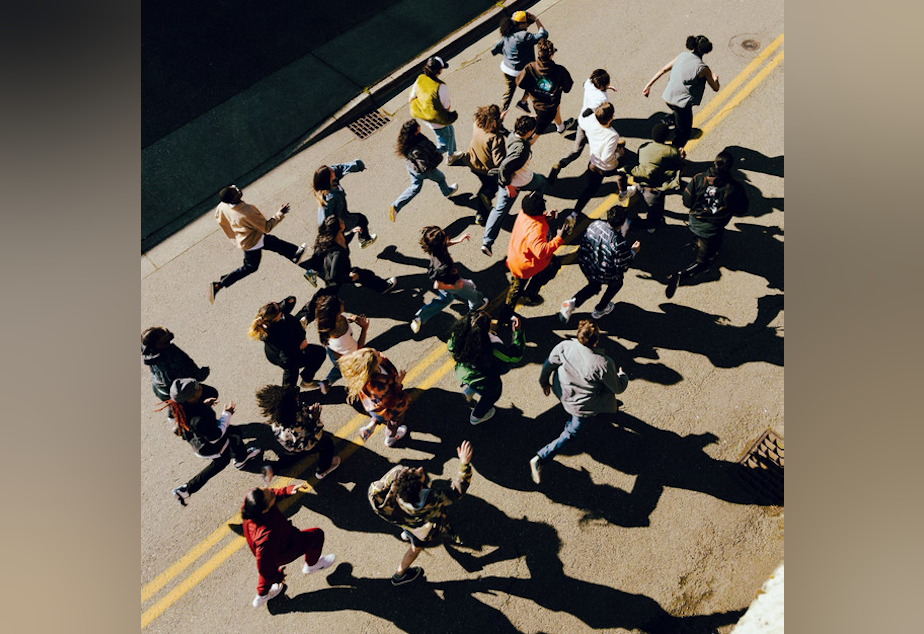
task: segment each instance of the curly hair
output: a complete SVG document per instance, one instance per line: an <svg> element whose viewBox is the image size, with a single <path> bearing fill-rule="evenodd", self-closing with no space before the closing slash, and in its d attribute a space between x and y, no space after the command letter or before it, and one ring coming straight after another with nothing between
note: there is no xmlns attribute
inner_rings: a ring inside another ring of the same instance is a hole
<svg viewBox="0 0 924 634"><path fill-rule="evenodd" d="M407 158L408 152L414 144L415 139L419 133L419 124L416 120L412 119L405 122L400 129L396 145L396 154L403 158Z"/></svg>
<svg viewBox="0 0 924 634"><path fill-rule="evenodd" d="M415 469L405 468L398 473L392 485L398 497L406 502L413 503L419 499L423 484L419 475Z"/></svg>
<svg viewBox="0 0 924 634"><path fill-rule="evenodd" d="M500 108L495 104L489 104L491 105L478 107L473 117L473 121L478 128L490 133L497 133L501 125Z"/></svg>
<svg viewBox="0 0 924 634"><path fill-rule="evenodd" d="M536 43L536 53L538 61L549 61L557 50L551 41L545 38Z"/></svg>
<svg viewBox="0 0 924 634"><path fill-rule="evenodd" d="M347 385L348 401L355 402L363 388L378 368L378 359L375 351L371 348L366 347L347 354L339 358L338 365L342 375Z"/></svg>
<svg viewBox="0 0 924 634"><path fill-rule="evenodd" d="M451 355L457 363L470 367L482 367L489 361L491 353L491 345L489 336L491 317L489 313L481 308L470 312L458 320L452 330L450 337L454 342Z"/></svg>
<svg viewBox="0 0 924 634"><path fill-rule="evenodd" d="M586 347L593 347L598 342L599 336L599 329L596 324L592 321L585 319L579 322L577 330L577 340Z"/></svg>
<svg viewBox="0 0 924 634"><path fill-rule="evenodd" d="M291 385L284 386L269 384L258 389L256 393L256 401L263 417L274 423L287 427L295 426L300 408L298 387Z"/></svg>
<svg viewBox="0 0 924 634"><path fill-rule="evenodd" d="M514 125L514 132L521 137L524 137L536 129L536 120L534 117L527 115L523 115L517 119Z"/></svg>

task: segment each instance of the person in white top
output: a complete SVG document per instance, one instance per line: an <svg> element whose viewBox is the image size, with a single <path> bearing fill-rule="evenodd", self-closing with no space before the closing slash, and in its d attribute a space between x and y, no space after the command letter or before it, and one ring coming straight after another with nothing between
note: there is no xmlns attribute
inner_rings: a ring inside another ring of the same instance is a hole
<svg viewBox="0 0 924 634"><path fill-rule="evenodd" d="M627 175L617 172L619 160L624 155L624 140L620 139L618 133L610 127L614 114L612 103L606 102L598 106L594 112L588 116L582 116L579 120L579 125L586 135L590 150L590 158L586 172L587 184L579 196L573 210L573 214L579 214L589 201L596 193L606 176L616 175L620 201L635 193L635 187L627 188Z"/></svg>
<svg viewBox="0 0 924 634"><path fill-rule="evenodd" d="M364 315L355 316L343 313L344 305L341 299L335 295L320 295L317 300L315 311L315 319L321 344L325 345L328 357L333 364L325 379L320 382L320 386L322 393L326 394L332 384L342 377L337 360L342 356L357 350L365 346L369 321ZM352 324L359 325L360 330L359 339L354 338Z"/></svg>
<svg viewBox="0 0 924 634"><path fill-rule="evenodd" d="M583 102L579 118L591 115L596 108L602 104L610 102L606 91L611 90L616 93L616 88L610 85L611 77L605 69L595 69L584 83ZM582 127L578 124L572 151L557 161L553 166L547 178L548 184L554 184L561 170L578 158L587 142L586 135Z"/></svg>

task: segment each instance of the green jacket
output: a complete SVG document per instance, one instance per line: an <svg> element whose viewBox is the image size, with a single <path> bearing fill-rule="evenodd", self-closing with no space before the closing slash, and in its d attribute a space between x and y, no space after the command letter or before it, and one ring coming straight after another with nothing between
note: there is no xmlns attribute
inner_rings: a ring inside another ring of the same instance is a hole
<svg viewBox="0 0 924 634"><path fill-rule="evenodd" d="M455 375L460 384L467 385L477 391L481 391L487 382L496 380L508 370L510 366L521 361L525 347L525 338L522 330L516 330L510 344L498 343L492 343L491 355L488 364L484 367L475 367L456 363L455 370ZM452 354L455 344L455 339L451 337L446 346Z"/></svg>
<svg viewBox="0 0 924 634"><path fill-rule="evenodd" d="M638 151L638 164L630 171L636 181L648 187L664 191L678 190L680 186L680 179L683 163L678 150L666 144L651 141L641 145Z"/></svg>

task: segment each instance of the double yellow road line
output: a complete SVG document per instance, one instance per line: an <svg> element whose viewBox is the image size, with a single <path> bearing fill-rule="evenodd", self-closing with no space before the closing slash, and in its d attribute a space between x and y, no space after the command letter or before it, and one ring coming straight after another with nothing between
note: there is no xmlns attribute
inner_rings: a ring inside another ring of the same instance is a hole
<svg viewBox="0 0 924 634"><path fill-rule="evenodd" d="M229 524L240 523L240 515L236 514L140 590L142 607L190 567L217 547L230 535L231 539L143 612L141 618L142 629L163 613L185 594L246 544L245 540L231 531ZM686 149L688 156L698 143L711 131L762 82L783 60L782 49L768 64L763 64L784 42L782 33L706 105L695 115L693 124L702 130L700 137L687 142ZM334 434L341 459L345 460L361 446L362 441L356 440L348 441L366 420L367 416L358 414ZM405 384L411 386L412 382L440 360L447 351L445 345L441 343L409 371L405 378ZM448 357L414 387L421 392L431 387L453 368L455 362ZM593 218L601 218L618 199L617 194L611 194L588 215ZM296 473L306 473L317 459L313 454L293 467ZM279 503L282 511L294 502L288 499ZM280 477L277 481L283 485L291 479Z"/></svg>

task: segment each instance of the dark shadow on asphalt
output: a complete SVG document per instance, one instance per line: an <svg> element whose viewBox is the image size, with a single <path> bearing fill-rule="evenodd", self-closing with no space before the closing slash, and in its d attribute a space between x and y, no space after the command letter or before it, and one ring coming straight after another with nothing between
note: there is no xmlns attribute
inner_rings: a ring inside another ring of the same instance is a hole
<svg viewBox="0 0 924 634"><path fill-rule="evenodd" d="M683 632L705 634L720 626L736 622L745 610L719 614L684 617L672 617L652 598L565 576L559 554L561 543L556 531L548 524L510 517L494 506L478 498L465 496L450 509L453 528L464 541L464 547L446 546L445 551L468 573L477 572L496 562L523 558L529 571L529 578L502 577L497 576L430 583L424 578L406 586L394 588L389 579L356 577L351 563L341 563L327 578L327 583L334 587L277 599L267 604L271 613L361 610L391 621L403 631L411 633L450 632L519 632L501 611L478 600L477 594L509 594L527 599L547 609L572 614L594 629L623 628L654 634ZM427 550L435 556L441 556L439 547ZM424 568L427 560L417 560Z"/></svg>

